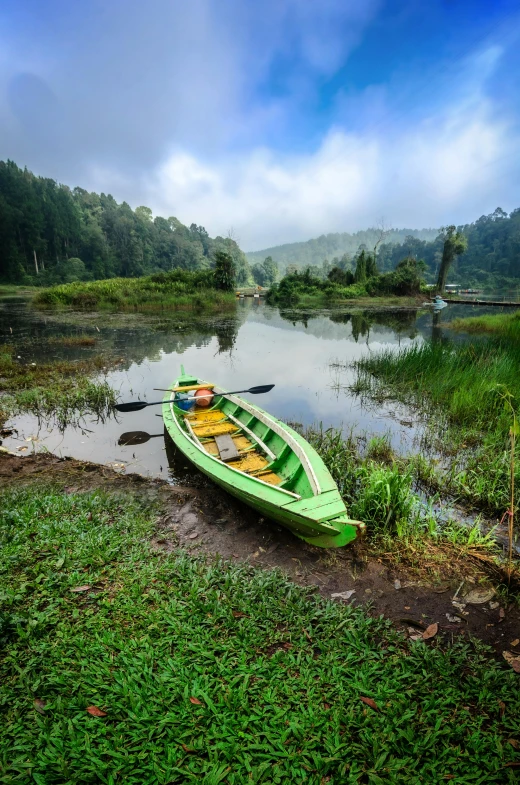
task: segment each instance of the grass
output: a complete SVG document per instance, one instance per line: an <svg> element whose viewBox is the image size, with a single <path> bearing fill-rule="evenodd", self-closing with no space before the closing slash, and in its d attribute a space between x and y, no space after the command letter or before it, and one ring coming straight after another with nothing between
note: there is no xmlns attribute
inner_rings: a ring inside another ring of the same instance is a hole
<svg viewBox="0 0 520 785"><path fill-rule="evenodd" d="M515 674L488 658L483 648L462 642L443 652L437 642L408 642L382 618L371 618L362 609L326 601L289 582L281 573L194 559L181 553L160 553L150 550L154 514L129 500L99 493L65 494L57 490L31 487L3 492L0 505L2 623L0 665L0 707L3 731L0 740L0 775L3 782L152 785L198 782L207 785L360 783L443 782L450 779L459 783L513 783L520 755L511 742L520 739L520 695ZM97 706L105 716L92 716L86 708Z"/></svg>
<svg viewBox="0 0 520 785"><path fill-rule="evenodd" d="M399 352L383 351L356 362L358 377L354 386L357 392L377 398L398 399L413 406L429 418L430 424L425 435L425 446L448 457L448 471L438 478L439 483L473 503L500 513L507 509L509 489L509 434L511 415L504 403L504 397L510 394L512 404L517 412L520 401L520 391L518 371L520 360L520 345L508 340L489 339L481 342L464 344L428 343L413 346ZM520 464L516 473L520 480ZM430 470L430 477L433 483L434 475Z"/></svg>
<svg viewBox="0 0 520 785"><path fill-rule="evenodd" d="M490 314L482 316L456 319L446 325L452 329L469 333L478 334L488 334L501 336L514 341L520 341L520 310L513 313Z"/></svg>
<svg viewBox="0 0 520 785"><path fill-rule="evenodd" d="M163 273L137 278L117 278L84 283L80 282L65 284L46 289L36 294L33 300L34 305L45 308L71 307L76 309L126 311L152 311L203 309L215 312L234 308L236 303L235 294L219 291L214 288L212 271L191 272L179 269L168 273Z"/></svg>
<svg viewBox="0 0 520 785"><path fill-rule="evenodd" d="M55 345L59 346L74 347L91 347L97 344L96 338L88 335L70 335L68 336L54 337L47 339L46 343L51 346Z"/></svg>
<svg viewBox="0 0 520 785"><path fill-rule="evenodd" d="M14 358L14 350L12 346L0 346L0 424L18 413L29 412L42 419L54 417L58 427L63 428L68 424L77 422L86 415L93 413L101 418L107 416L116 401L116 394L105 380L97 381L88 377L104 368L106 361L101 357L75 362L58 362L50 364L22 365Z"/></svg>
<svg viewBox="0 0 520 785"><path fill-rule="evenodd" d="M5 296L11 296L20 294L31 293L37 291L37 287L17 284L12 284L0 283L0 297Z"/></svg>
<svg viewBox="0 0 520 785"><path fill-rule="evenodd" d="M478 548L495 549L496 545L492 536L481 531L479 527L471 527L452 519L445 522L443 513L433 514L431 504L427 504L418 487L417 479L425 479L413 460L396 456L393 452L387 436L378 436L367 440L351 433L346 437L340 429L330 428L324 431L321 427L302 430L305 437L321 456L334 479L352 517L364 521L373 546L402 552L402 547L412 546L414 550L431 551L435 543L450 543L462 549ZM445 551L438 553L440 563L445 561Z"/></svg>

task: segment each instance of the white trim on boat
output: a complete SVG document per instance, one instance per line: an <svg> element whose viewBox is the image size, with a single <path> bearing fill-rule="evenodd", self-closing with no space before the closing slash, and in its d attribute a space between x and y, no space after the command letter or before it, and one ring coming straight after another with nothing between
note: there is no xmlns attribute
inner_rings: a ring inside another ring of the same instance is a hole
<svg viewBox="0 0 520 785"><path fill-rule="evenodd" d="M273 462L277 457L258 436L250 429L245 425L236 417L226 412L226 417L230 419L231 421L237 425L251 437L261 448L269 457Z"/></svg>
<svg viewBox="0 0 520 785"><path fill-rule="evenodd" d="M207 452L203 447L181 428L173 408L174 399L170 395L170 399L169 403L172 419L180 433L201 452L208 458L216 462L221 466L223 465L219 458L216 457ZM300 501L302 499L301 495L297 494L275 485L268 483L257 477L242 471L227 464L224 464L228 470L235 472L264 485L271 489L289 496Z"/></svg>
<svg viewBox="0 0 520 785"><path fill-rule="evenodd" d="M249 413L253 415L270 428L286 442L287 442L300 460L308 478L314 495L319 495L322 491L311 463L303 448L301 446L288 431L276 422L267 414L257 409L243 400L239 399L232 395L227 395L222 397L224 397L242 408ZM247 431L251 433L240 421L228 414L226 415L238 423ZM254 439L261 444L263 444L253 432ZM219 394L215 388L214 393Z"/></svg>

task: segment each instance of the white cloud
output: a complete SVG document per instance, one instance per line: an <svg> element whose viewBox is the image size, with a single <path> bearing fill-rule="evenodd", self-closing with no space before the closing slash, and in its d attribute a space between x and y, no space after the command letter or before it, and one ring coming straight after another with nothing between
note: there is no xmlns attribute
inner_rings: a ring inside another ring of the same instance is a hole
<svg viewBox="0 0 520 785"><path fill-rule="evenodd" d="M311 237L329 231L355 230L374 223L381 215L395 225L414 227L469 220L500 205L506 209L518 205L518 173L513 170L520 153L518 132L489 85L501 68L507 82L514 70L500 64L513 45L493 42L459 63L438 61L428 73L418 74L405 62L381 84L372 84L356 95L344 66L376 16L382 0L323 0L319 4L300 0L266 0L259 4L238 0L194 0L190 3L158 0L151 7L135 0L92 3L88 8L61 0L49 0L45 15L24 14L23 3L0 19L15 58L0 57L0 144L3 156L67 183L106 192L135 206L148 203L157 214L176 215L185 223L204 224L212 235L225 234L232 226L243 247L250 249ZM343 86L334 95L323 93L341 68ZM287 151L289 138L307 145L306 152Z"/></svg>
<svg viewBox="0 0 520 785"><path fill-rule="evenodd" d="M212 234L224 234L232 225L244 248L253 249L306 238L331 231L349 231L373 225L381 214L395 226L421 227L473 220L484 211L494 209L497 205L512 208L514 195L511 188L504 190L504 177L510 169L515 152L520 154L520 144L506 121L495 117L492 104L482 103L479 107L453 108L445 113L399 133L388 135L384 130L370 135L350 134L340 129L331 130L315 153L300 156L282 155L264 149L214 162L203 162L185 150L173 152L150 178L143 182L148 202L157 214L174 215L188 224L193 221L204 224Z"/></svg>

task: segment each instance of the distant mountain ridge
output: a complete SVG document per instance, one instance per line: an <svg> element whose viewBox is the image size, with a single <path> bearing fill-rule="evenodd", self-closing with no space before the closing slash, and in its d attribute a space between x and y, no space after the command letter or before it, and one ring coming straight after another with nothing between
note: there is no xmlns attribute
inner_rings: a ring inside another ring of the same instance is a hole
<svg viewBox="0 0 520 785"><path fill-rule="evenodd" d="M282 267L292 264L302 267L306 267L310 265L320 265L326 258L330 261L335 257L340 258L344 253L355 254L358 250L360 245L366 245L368 249L372 249L380 237L380 231L374 227L353 233L330 233L305 241L285 244L251 252L246 252L246 256L250 264L261 263L266 257L270 256ZM401 244L408 235L424 241L432 241L439 235L439 229L417 229L391 229L382 241L387 244Z"/></svg>

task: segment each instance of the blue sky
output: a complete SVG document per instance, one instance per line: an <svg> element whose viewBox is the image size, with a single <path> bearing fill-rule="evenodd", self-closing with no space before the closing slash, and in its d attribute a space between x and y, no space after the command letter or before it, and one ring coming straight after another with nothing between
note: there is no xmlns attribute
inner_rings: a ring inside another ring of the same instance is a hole
<svg viewBox="0 0 520 785"><path fill-rule="evenodd" d="M422 227L469 221L500 206L507 210L520 206L520 98L520 5L512 0L299 0L149 0L82 0L78 3L60 0L4 0L0 7L0 156L68 184L111 193L135 206L148 203L155 213L205 225L212 235L232 232L247 251L335 231L352 231L384 221L389 226Z"/></svg>

